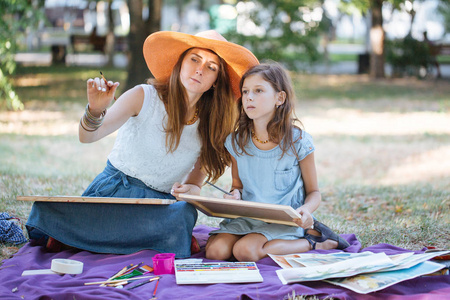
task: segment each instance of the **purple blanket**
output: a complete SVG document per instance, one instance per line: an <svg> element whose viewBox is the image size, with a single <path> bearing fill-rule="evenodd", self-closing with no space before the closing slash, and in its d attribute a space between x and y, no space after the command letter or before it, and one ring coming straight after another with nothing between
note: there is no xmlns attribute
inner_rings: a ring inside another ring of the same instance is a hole
<svg viewBox="0 0 450 300"><path fill-rule="evenodd" d="M4 261L0 274L0 299L91 299L151 299L155 283L149 283L135 289L129 290L110 287L86 286L83 283L105 280L126 265L143 262L152 267L151 257L158 252L147 250L128 255L95 254L90 252L69 250L58 253L47 253L43 247L27 244L12 258ZM269 258L261 259L257 264L264 279L263 283L235 284L188 285L177 285L175 281L175 275L162 275L156 294L157 299L287 299L289 295L315 295L320 298L330 297L338 299L449 299L450 291L450 276L436 276L422 277L402 282L377 292L364 295L324 282L307 282L299 284L282 285L275 272L279 267ZM84 265L83 273L78 275L44 275L20 276L24 270L49 269L53 258L66 258L82 261ZM364 249L364 251L381 252L388 254L394 254L409 251L387 244L379 244ZM212 228L200 225L194 229L194 234L197 238L201 246L205 245L208 233ZM359 242L353 234L341 235L348 240L351 245L346 252L359 252L361 247ZM192 256L195 258L204 258L204 251ZM318 254L330 252L317 250Z"/></svg>

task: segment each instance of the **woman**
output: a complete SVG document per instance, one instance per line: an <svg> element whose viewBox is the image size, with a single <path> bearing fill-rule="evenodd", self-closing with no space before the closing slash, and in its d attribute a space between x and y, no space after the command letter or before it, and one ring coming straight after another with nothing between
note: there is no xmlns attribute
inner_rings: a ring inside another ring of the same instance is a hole
<svg viewBox="0 0 450 300"><path fill-rule="evenodd" d="M238 96L240 76L251 66L258 64L256 57L244 47L228 42L216 31L207 31L194 35L172 32L156 32L146 39L143 49L145 60L155 79L146 84L137 86L124 93L107 111L119 84L96 78L87 80L88 104L79 125L79 137L81 142L95 142L119 129L116 141L105 168L84 192L82 196L174 199L181 193L199 194L204 179L218 180L231 160L223 145L226 137L231 132L235 118L235 100ZM125 254L147 249L175 253L177 257L190 257L191 236L197 217L196 209L183 201L168 205L91 204L81 203L36 203L33 206L27 225L31 239L36 239L49 237L47 245L51 247L57 241L66 245L95 252Z"/></svg>

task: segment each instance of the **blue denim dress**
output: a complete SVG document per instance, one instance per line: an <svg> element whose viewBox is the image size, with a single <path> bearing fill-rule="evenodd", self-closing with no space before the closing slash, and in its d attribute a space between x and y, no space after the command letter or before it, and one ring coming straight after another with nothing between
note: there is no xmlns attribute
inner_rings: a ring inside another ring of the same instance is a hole
<svg viewBox="0 0 450 300"><path fill-rule="evenodd" d="M35 240L48 235L67 245L81 249L99 253L128 254L147 249L151 249L161 252L175 253L178 258L189 257L192 231L197 219L197 211L193 206L183 201L168 205L111 204L73 203L57 203L35 202L27 222L27 227L30 237ZM83 196L94 197L145 198L174 199L171 194L159 192L148 187L138 179L126 175L117 169L108 161L104 170L94 180L83 194Z"/></svg>
<svg viewBox="0 0 450 300"><path fill-rule="evenodd" d="M270 150L261 150L256 147L251 139L246 147L246 151L251 155L241 154L233 150L231 139L231 135L227 137L225 144L226 148L236 160L240 179L243 185L242 196L242 200L275 204L288 205L296 209L304 204L305 194L301 170L298 163L315 150L312 138L307 132L296 129L293 136L294 144L298 158L292 153L287 153L283 156L279 145ZM227 233L238 235L245 235L251 233L259 233L265 236L268 241L275 239L293 240L304 237L304 228L277 224L271 224L258 220L247 218L237 218L235 219L224 219L220 224L220 229L211 232L210 234Z"/></svg>

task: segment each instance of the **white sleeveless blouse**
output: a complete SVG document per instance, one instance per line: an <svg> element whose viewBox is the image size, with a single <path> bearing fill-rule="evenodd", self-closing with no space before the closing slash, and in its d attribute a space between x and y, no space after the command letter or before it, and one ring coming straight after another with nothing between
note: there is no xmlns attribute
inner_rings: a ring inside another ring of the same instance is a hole
<svg viewBox="0 0 450 300"><path fill-rule="evenodd" d="M169 193L172 187L175 182L182 182L192 169L199 156L201 147L201 141L197 131L199 120L191 125L185 125L181 137L180 143L177 149L172 153L167 151L166 146L166 136L163 125L166 123L167 114L163 103L160 99L155 89L152 85L143 84L142 87L145 95L143 105L137 117L132 117L120 128L113 148L108 158L112 165L127 175L138 179L145 183L149 187L161 192Z"/></svg>

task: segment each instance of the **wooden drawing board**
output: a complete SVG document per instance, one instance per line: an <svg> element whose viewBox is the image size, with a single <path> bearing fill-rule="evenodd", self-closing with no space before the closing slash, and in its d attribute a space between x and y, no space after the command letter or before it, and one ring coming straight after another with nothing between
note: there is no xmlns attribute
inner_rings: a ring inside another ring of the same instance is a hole
<svg viewBox="0 0 450 300"><path fill-rule="evenodd" d="M91 197L69 196L17 196L16 200L23 201L31 201L54 202L60 202L83 203L99 203L122 204L155 204L164 205L171 204L176 202L176 200L166 199L140 198L122 198L100 197Z"/></svg>
<svg viewBox="0 0 450 300"><path fill-rule="evenodd" d="M209 197L182 194L177 197L189 203L190 203L207 216L223 218L230 218L247 217L264 221L270 223L274 223L299 227L298 225L291 220L294 218L302 218L292 207L284 205L271 204L248 201L213 198Z"/></svg>

